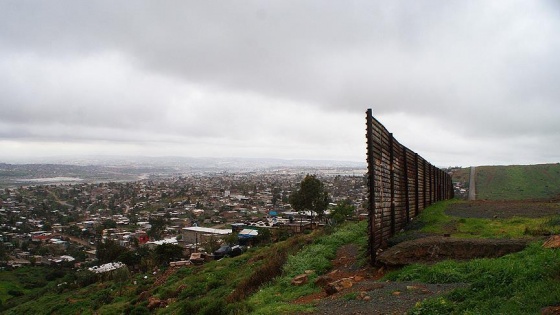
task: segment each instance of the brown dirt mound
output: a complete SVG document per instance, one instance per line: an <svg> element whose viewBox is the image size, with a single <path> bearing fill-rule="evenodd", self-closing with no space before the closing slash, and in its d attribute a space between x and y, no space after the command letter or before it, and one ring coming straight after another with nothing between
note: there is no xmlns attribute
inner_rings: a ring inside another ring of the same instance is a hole
<svg viewBox="0 0 560 315"><path fill-rule="evenodd" d="M400 266L415 263L430 263L450 259L461 260L477 258L493 258L500 257L507 254L523 250L527 245L530 240L522 239L466 239L436 236L433 236L404 242L398 244L380 253L377 257L379 263L389 266Z"/></svg>

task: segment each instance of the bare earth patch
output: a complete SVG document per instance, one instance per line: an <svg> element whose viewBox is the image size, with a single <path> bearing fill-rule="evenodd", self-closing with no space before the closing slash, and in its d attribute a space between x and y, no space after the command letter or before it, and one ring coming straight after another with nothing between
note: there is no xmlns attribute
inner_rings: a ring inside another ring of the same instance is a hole
<svg viewBox="0 0 560 315"><path fill-rule="evenodd" d="M523 250L530 241L527 239L468 239L436 236L432 236L403 242L391 247L380 253L377 257L379 263L389 266L402 266L417 263L433 263L449 259L458 260L467 260L477 258L495 258Z"/></svg>
<svg viewBox="0 0 560 315"><path fill-rule="evenodd" d="M313 303L316 307L314 314L404 314L417 303L429 297L439 296L461 286L465 288L466 284L427 284L412 282L402 282L378 281L384 275L384 269L377 269L370 267L358 267L357 259L359 251L356 245L350 244L340 248L337 253L337 257L333 262L333 270L327 275L334 281L351 278L352 286L341 290L333 295L329 295L324 291L303 297L293 303Z"/></svg>

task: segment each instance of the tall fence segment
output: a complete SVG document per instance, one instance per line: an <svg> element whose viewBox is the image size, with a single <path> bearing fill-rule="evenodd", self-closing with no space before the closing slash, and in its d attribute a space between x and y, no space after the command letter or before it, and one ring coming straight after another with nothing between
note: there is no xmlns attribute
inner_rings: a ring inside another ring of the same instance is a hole
<svg viewBox="0 0 560 315"><path fill-rule="evenodd" d="M453 190L451 176L428 162L416 153L399 143L387 129L372 116L372 110L368 109L366 113L367 162L368 166L368 250L371 263L375 264L377 251L387 246L387 240L399 231L425 208L437 201L453 198Z"/></svg>

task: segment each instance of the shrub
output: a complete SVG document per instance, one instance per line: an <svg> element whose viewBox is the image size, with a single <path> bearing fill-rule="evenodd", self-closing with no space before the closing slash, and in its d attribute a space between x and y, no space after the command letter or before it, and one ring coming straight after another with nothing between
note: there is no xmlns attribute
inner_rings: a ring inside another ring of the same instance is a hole
<svg viewBox="0 0 560 315"><path fill-rule="evenodd" d="M150 313L149 309L145 306L137 306L131 310L129 314L130 315L149 315Z"/></svg>
<svg viewBox="0 0 560 315"><path fill-rule="evenodd" d="M17 297L22 296L25 294L21 291L16 289L11 289L7 291L8 294L14 297Z"/></svg>
<svg viewBox="0 0 560 315"><path fill-rule="evenodd" d="M349 293L348 293L342 296L342 299L349 301L352 300L356 300L359 294L358 292L351 292Z"/></svg>
<svg viewBox="0 0 560 315"><path fill-rule="evenodd" d="M237 285L235 289L227 298L227 302L233 302L240 301L254 292L263 284L270 281L282 273L282 268L287 258L287 253L282 251L277 251L268 257L259 267L257 267L249 277L244 279Z"/></svg>

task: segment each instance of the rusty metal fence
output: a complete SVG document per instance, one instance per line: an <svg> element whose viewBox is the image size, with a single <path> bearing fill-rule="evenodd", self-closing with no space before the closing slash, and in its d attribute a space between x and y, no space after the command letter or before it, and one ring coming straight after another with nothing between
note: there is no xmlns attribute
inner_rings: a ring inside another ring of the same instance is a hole
<svg viewBox="0 0 560 315"><path fill-rule="evenodd" d="M368 206L368 250L371 263L375 263L378 250L386 247L388 239L401 229L424 209L428 206L437 201L453 198L453 192L451 176L428 162L417 154L399 143L387 129L372 116L372 110L368 109L366 113L367 129L366 128L367 148L368 178L369 201Z"/></svg>

